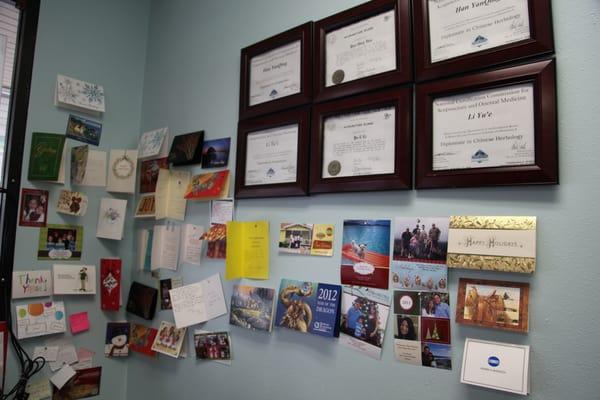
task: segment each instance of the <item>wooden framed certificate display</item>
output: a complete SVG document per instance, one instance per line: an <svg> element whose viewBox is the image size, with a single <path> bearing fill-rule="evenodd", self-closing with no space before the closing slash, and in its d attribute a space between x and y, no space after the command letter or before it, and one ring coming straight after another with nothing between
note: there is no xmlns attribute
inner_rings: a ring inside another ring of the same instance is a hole
<svg viewBox="0 0 600 400"><path fill-rule="evenodd" d="M416 79L422 81L493 66L531 56L552 53L554 49L550 5L550 0L414 0L414 23Z"/></svg>
<svg viewBox="0 0 600 400"><path fill-rule="evenodd" d="M235 198L248 198L307 195L308 177L309 108L306 107L240 122L238 129L238 145L236 171Z"/></svg>
<svg viewBox="0 0 600 400"><path fill-rule="evenodd" d="M416 102L416 189L425 188L485 186L532 184L558 184L555 63L553 59L529 64L417 85Z"/></svg>
<svg viewBox="0 0 600 400"><path fill-rule="evenodd" d="M412 176L411 163L412 92L410 88L395 88L387 90L321 104L313 106L312 120L311 151L310 193L344 192L403 189L410 189Z"/></svg>
<svg viewBox="0 0 600 400"><path fill-rule="evenodd" d="M315 81L314 88L316 101L328 100L411 81L412 77L412 63L410 45L410 2L406 0L375 0L323 19L315 23Z"/></svg>
<svg viewBox="0 0 600 400"><path fill-rule="evenodd" d="M312 99L312 45L313 23L309 22L245 48L241 50L240 97L240 119L244 119L310 103Z"/></svg>

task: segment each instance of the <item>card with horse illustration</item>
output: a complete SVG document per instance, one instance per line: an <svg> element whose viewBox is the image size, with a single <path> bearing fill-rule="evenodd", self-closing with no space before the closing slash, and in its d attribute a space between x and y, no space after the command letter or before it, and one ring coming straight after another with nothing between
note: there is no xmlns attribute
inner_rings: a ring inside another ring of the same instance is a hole
<svg viewBox="0 0 600 400"><path fill-rule="evenodd" d="M521 282L480 280L461 278L459 283L456 313L456 322L469 325L514 331L524 333L528 332L529 318L528 308L529 298L529 283Z"/></svg>

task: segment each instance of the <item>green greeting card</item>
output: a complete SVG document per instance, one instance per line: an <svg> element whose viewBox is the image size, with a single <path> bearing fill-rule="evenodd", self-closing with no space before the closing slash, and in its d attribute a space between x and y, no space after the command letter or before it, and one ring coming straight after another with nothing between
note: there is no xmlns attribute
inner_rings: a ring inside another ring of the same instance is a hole
<svg viewBox="0 0 600 400"><path fill-rule="evenodd" d="M62 160L65 141L65 136L60 134L33 132L32 138L29 165L28 178L30 181L34 180L57 181L59 178L59 174Z"/></svg>

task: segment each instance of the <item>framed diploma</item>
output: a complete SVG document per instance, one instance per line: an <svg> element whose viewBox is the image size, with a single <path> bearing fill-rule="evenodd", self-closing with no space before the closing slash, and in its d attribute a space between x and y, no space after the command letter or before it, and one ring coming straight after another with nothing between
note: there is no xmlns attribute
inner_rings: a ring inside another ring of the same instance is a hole
<svg viewBox="0 0 600 400"><path fill-rule="evenodd" d="M245 48L241 50L240 115L240 120L310 103L312 99L312 47L313 23L309 22Z"/></svg>
<svg viewBox="0 0 600 400"><path fill-rule="evenodd" d="M395 88L388 90L357 96L313 106L312 119L310 193L345 192L405 189L410 189L412 182L412 150L411 143L412 92L410 88Z"/></svg>
<svg viewBox="0 0 600 400"><path fill-rule="evenodd" d="M238 129L238 145L236 169L235 198L250 198L307 195L308 173L309 107L283 112L240 122Z"/></svg>
<svg viewBox="0 0 600 400"><path fill-rule="evenodd" d="M410 9L410 2L406 0L374 0L321 20L315 23L315 81L314 86L315 100L319 102L411 81L412 77Z"/></svg>
<svg viewBox="0 0 600 400"><path fill-rule="evenodd" d="M554 49L551 18L550 0L414 0L414 31L416 79L422 81L493 66L531 56L552 53Z"/></svg>
<svg viewBox="0 0 600 400"><path fill-rule="evenodd" d="M547 60L529 64L417 85L416 102L416 189L429 188L510 185L529 184L558 184L558 175L555 60Z"/></svg>

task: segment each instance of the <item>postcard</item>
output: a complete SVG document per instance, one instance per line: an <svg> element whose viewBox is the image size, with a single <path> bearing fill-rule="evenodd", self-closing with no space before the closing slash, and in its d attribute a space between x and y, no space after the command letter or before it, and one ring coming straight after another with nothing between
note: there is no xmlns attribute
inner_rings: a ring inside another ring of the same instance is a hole
<svg viewBox="0 0 600 400"><path fill-rule="evenodd" d="M107 185L107 192L130 193L134 193L135 189L137 165L137 150L118 150L112 149L109 154L109 169Z"/></svg>
<svg viewBox="0 0 600 400"><path fill-rule="evenodd" d="M229 249L226 253L226 279L229 280L241 278L258 279L269 279L269 221L258 221L242 222L232 221L227 223L227 240L230 244Z"/></svg>
<svg viewBox="0 0 600 400"><path fill-rule="evenodd" d="M67 295L71 294L76 295L87 295L96 293L96 270L94 265L77 265L53 264L53 271L54 294L63 295Z"/></svg>
<svg viewBox="0 0 600 400"><path fill-rule="evenodd" d="M220 171L211 173L206 173L193 176L190 180L184 195L185 199L205 201L219 199L226 199L229 195L229 185L230 175L229 170Z"/></svg>
<svg viewBox="0 0 600 400"><path fill-rule="evenodd" d="M490 270L508 272L534 273L536 264L536 217L497 216L451 216L450 222L447 263L449 268L457 268Z"/></svg>
<svg viewBox="0 0 600 400"><path fill-rule="evenodd" d="M461 374L461 383L473 385L527 396L530 392L530 379L529 368L530 346L487 341L467 338L465 342Z"/></svg>
<svg viewBox="0 0 600 400"><path fill-rule="evenodd" d="M182 277L171 277L173 278L161 279L159 282L159 292L161 304L161 310L171 310L172 308L171 300L169 292L172 289L180 287L183 285Z"/></svg>
<svg viewBox="0 0 600 400"><path fill-rule="evenodd" d="M152 350L175 358L179 357L183 342L185 339L186 328L176 328L174 324L164 321L162 321L158 330L158 334L156 336L152 346Z"/></svg>
<svg viewBox="0 0 600 400"><path fill-rule="evenodd" d="M83 216L86 214L88 205L88 197L85 193L80 192L65 190L61 190L59 196L56 207L56 211L59 213L76 216Z"/></svg>
<svg viewBox="0 0 600 400"><path fill-rule="evenodd" d="M66 150L65 136L60 134L33 132L32 135L28 174L28 180L33 181L38 180L64 184L65 180L65 156Z"/></svg>
<svg viewBox="0 0 600 400"><path fill-rule="evenodd" d="M447 278L447 266L443 264L413 262L393 261L391 268L392 272L391 274L392 288L396 289L422 291L446 291L448 283Z"/></svg>
<svg viewBox="0 0 600 400"><path fill-rule="evenodd" d="M286 253L308 255L333 256L334 225L317 224L281 223L280 228L279 249L279 253Z"/></svg>
<svg viewBox="0 0 600 400"><path fill-rule="evenodd" d="M146 132L141 135L138 147L138 155L139 159L143 159L153 157L166 157L168 153L167 143L168 131L168 127L162 128Z"/></svg>
<svg viewBox="0 0 600 400"><path fill-rule="evenodd" d="M202 148L204 140L204 131L199 131L191 133L175 136L172 143L168 158L169 162L174 166L200 164L202 161Z"/></svg>
<svg viewBox="0 0 600 400"><path fill-rule="evenodd" d="M100 260L100 277L101 299L101 309L107 311L118 311L121 304L121 286L122 264L121 259L115 258L104 258Z"/></svg>
<svg viewBox="0 0 600 400"><path fill-rule="evenodd" d="M233 221L234 217L234 199L219 199L215 200L212 200L210 204L210 225L219 224L225 225L228 221Z"/></svg>
<svg viewBox="0 0 600 400"><path fill-rule="evenodd" d="M103 86L97 84L84 81L59 74L57 77L55 92L55 105L61 107L95 115L105 112L105 98Z"/></svg>
<svg viewBox="0 0 600 400"><path fill-rule="evenodd" d="M390 313L390 298L387 291L378 289L353 286L344 286L341 303L340 334L340 345L353 349L371 358L380 359L388 317Z"/></svg>
<svg viewBox="0 0 600 400"><path fill-rule="evenodd" d="M421 350L422 348L421 360L422 366L435 368L449 370L453 369L451 360L452 350L450 345L435 343L421 342Z"/></svg>
<svg viewBox="0 0 600 400"><path fill-rule="evenodd" d="M46 226L49 192L45 190L23 188L21 191L21 202L19 220L19 226L42 227Z"/></svg>
<svg viewBox="0 0 600 400"><path fill-rule="evenodd" d="M87 398L97 396L100 394L100 387L102 367L96 367L92 368L77 370L75 376L70 380L59 390L54 389L52 400L70 400Z"/></svg>
<svg viewBox="0 0 600 400"><path fill-rule="evenodd" d="M154 218L156 214L155 205L155 194L146 194L140 196L136 209L134 218Z"/></svg>
<svg viewBox="0 0 600 400"><path fill-rule="evenodd" d="M234 285L230 306L230 324L251 330L257 330L271 332L273 325L273 317L275 304L274 300L275 296L275 290L271 288L256 287L244 285Z"/></svg>
<svg viewBox="0 0 600 400"><path fill-rule="evenodd" d="M76 313L69 315L69 326L72 334L76 334L90 330L90 325L88 316L88 312L79 312L81 313Z"/></svg>
<svg viewBox="0 0 600 400"><path fill-rule="evenodd" d="M38 259L43 260L77 260L81 259L83 243L83 226L77 225L57 225L49 224L45 227L40 229L38 248Z"/></svg>
<svg viewBox="0 0 600 400"><path fill-rule="evenodd" d="M96 237L101 238L115 240L122 240L127 206L127 200L124 200L112 198L102 198L100 204L96 233Z"/></svg>
<svg viewBox="0 0 600 400"><path fill-rule="evenodd" d="M529 316L528 306L529 302L529 284L524 282L497 281L460 278L457 297L456 322L469 325L515 331L524 333L528 332Z"/></svg>
<svg viewBox="0 0 600 400"><path fill-rule="evenodd" d="M131 323L129 347L130 350L153 357L157 355L151 348L153 343L159 330L136 323Z"/></svg>
<svg viewBox="0 0 600 400"><path fill-rule="evenodd" d="M184 221L185 217L187 202L184 196L189 183L191 175L189 171L172 171L165 169L160 169L156 185L155 200L155 217L157 220L166 218L175 219L180 221Z"/></svg>
<svg viewBox="0 0 600 400"><path fill-rule="evenodd" d="M152 320L154 316L158 297L158 290L154 288L144 285L138 282L133 282L130 288L126 309L126 311L138 316L147 320Z"/></svg>
<svg viewBox="0 0 600 400"><path fill-rule="evenodd" d="M22 339L40 336L66 332L66 321L64 304L62 301L56 302L49 301L42 303L32 303L16 305L17 327L17 335L18 339Z"/></svg>
<svg viewBox="0 0 600 400"><path fill-rule="evenodd" d="M341 284L364 286L384 289L388 289L389 284L390 220L344 220L341 271Z"/></svg>
<svg viewBox="0 0 600 400"><path fill-rule="evenodd" d="M101 138L102 128L102 124L96 121L70 114L68 120L66 132L66 137L82 142L98 146Z"/></svg>
<svg viewBox="0 0 600 400"><path fill-rule="evenodd" d="M194 336L194 340L196 356L197 359L210 360L231 360L231 340L228 332L210 332L212 333L196 334Z"/></svg>
<svg viewBox="0 0 600 400"><path fill-rule="evenodd" d="M420 263L445 264L448 246L448 241L449 221L448 217L424 217L404 218L395 218L393 261L407 261Z"/></svg>
<svg viewBox="0 0 600 400"><path fill-rule="evenodd" d="M52 279L50 270L36 270L38 271L28 270L24 271L14 270L12 278L12 299L40 297L50 296L52 293Z"/></svg>
<svg viewBox="0 0 600 400"><path fill-rule="evenodd" d="M40 400L47 399L52 397L52 390L49 379L45 377L34 380L28 381L25 391L28 395L27 400Z"/></svg>
<svg viewBox="0 0 600 400"><path fill-rule="evenodd" d="M151 248L151 269L152 271L163 268L175 271L178 267L178 263L180 246L181 225L169 224L167 225L158 225L154 227Z"/></svg>
<svg viewBox="0 0 600 400"><path fill-rule="evenodd" d="M139 190L140 194L143 193L151 193L155 192L159 173L160 169L169 169L168 158L164 158L155 159L147 160L142 162L140 168L140 186Z"/></svg>
<svg viewBox="0 0 600 400"><path fill-rule="evenodd" d="M228 163L230 146L231 138L220 138L222 139L206 140L204 142L202 152L202 168L214 168L225 167Z"/></svg>
<svg viewBox="0 0 600 400"><path fill-rule="evenodd" d="M339 337L339 326L340 306L342 287L338 285L282 279L278 297L275 322L276 326L291 329L303 333L308 333L328 337Z"/></svg>
<svg viewBox="0 0 600 400"><path fill-rule="evenodd" d="M169 291L175 322L176 327L181 328L187 327L210 320L227 313L227 307L225 301L220 275L217 273L201 281L196 283L175 288Z"/></svg>
<svg viewBox="0 0 600 400"><path fill-rule="evenodd" d="M207 258L216 259L226 259L226 254L227 232L226 225L218 224L214 224L206 232L201 235L200 240L207 241L207 250L206 254Z"/></svg>
<svg viewBox="0 0 600 400"><path fill-rule="evenodd" d="M104 352L106 357L125 357L129 355L129 344L130 326L129 322L108 322L106 328L105 348Z"/></svg>

